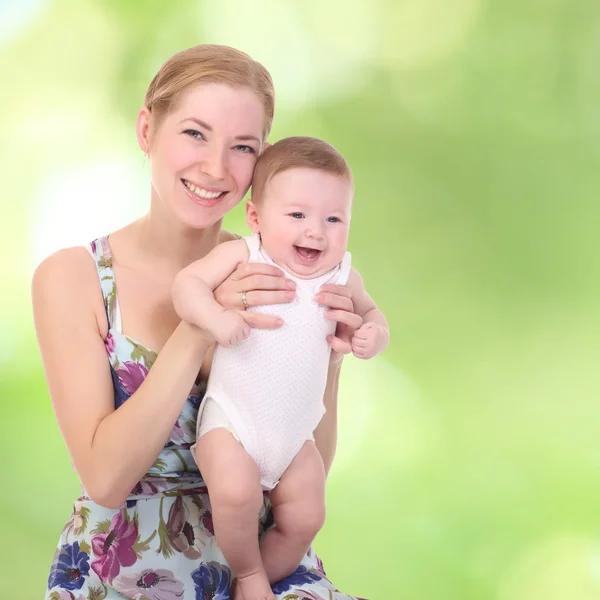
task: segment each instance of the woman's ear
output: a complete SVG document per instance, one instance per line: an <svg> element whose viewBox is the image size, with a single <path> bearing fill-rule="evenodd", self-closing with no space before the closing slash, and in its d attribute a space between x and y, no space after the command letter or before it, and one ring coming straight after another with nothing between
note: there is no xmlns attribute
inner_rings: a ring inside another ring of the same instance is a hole
<svg viewBox="0 0 600 600"><path fill-rule="evenodd" d="M254 203L250 197L246 204L246 220L247 224L251 231L255 233L259 233L259 217L258 212Z"/></svg>
<svg viewBox="0 0 600 600"><path fill-rule="evenodd" d="M150 144L150 112L148 108L144 106L139 111L137 120L136 129L137 137L139 146L145 154L149 154Z"/></svg>

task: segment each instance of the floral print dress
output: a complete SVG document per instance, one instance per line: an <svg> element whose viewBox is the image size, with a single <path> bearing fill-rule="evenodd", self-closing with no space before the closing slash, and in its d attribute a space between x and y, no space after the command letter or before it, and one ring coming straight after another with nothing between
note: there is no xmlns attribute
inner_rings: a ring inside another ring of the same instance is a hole
<svg viewBox="0 0 600 600"><path fill-rule="evenodd" d="M193 387L167 443L148 472L132 491L125 504L117 510L99 506L84 494L75 501L73 511L62 532L50 571L45 600L113 600L126 598L140 600L228 600L232 573L214 537L209 497L190 450L195 438L197 412L204 393L204 385ZM108 236L91 242L89 249L96 262L109 324L105 345L113 381L116 408L122 405L141 384L156 358L156 353L123 334L120 325L120 316ZM326 578L321 562L311 549L294 574L272 586L278 600L353 600L350 596L340 593ZM272 523L269 501L266 495L258 525L261 535Z"/></svg>

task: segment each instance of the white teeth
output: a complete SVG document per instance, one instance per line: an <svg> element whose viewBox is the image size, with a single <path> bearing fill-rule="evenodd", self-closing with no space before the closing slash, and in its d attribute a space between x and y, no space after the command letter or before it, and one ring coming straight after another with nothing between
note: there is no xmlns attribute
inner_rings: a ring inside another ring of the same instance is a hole
<svg viewBox="0 0 600 600"><path fill-rule="evenodd" d="M223 192L212 192L195 186L186 180L183 180L185 186L196 195L201 198L206 199L215 199L219 197Z"/></svg>

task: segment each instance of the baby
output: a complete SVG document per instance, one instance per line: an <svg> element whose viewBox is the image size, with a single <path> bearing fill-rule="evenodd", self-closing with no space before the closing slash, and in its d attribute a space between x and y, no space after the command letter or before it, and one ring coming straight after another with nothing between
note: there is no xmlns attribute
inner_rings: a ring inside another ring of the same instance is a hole
<svg viewBox="0 0 600 600"><path fill-rule="evenodd" d="M351 341L354 355L367 360L384 350L390 338L386 319L366 293L360 275L351 268L347 247L354 188L351 169L339 152L325 142L308 136L282 139L260 155L254 174L251 199L247 203L246 218L254 236L221 244L202 259L190 265L178 275L172 295L179 317L210 332L217 342L206 393L198 415L197 442L193 451L211 498L215 534L224 555L238 578L233 600L261 600L274 598L269 583L285 578L296 569L325 520L325 469L312 435L326 410L323 403L331 349L328 342L335 333L335 322L327 319L314 298L323 284L347 285L351 289L354 311L363 318L363 325L355 332ZM279 266L296 284L296 297L293 303L247 309L280 316L284 324L276 330L250 329L238 310L225 310L214 300L213 291L243 262L262 262ZM264 489L270 492L275 524L258 544L258 514L262 506Z"/></svg>

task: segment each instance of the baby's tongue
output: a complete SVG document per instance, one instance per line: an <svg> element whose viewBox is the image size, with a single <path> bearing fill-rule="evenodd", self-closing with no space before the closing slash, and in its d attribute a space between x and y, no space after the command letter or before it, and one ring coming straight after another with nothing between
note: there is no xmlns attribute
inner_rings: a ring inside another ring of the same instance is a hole
<svg viewBox="0 0 600 600"><path fill-rule="evenodd" d="M309 260L314 258L318 255L319 251L315 249L308 248L296 246L298 253L304 258Z"/></svg>

